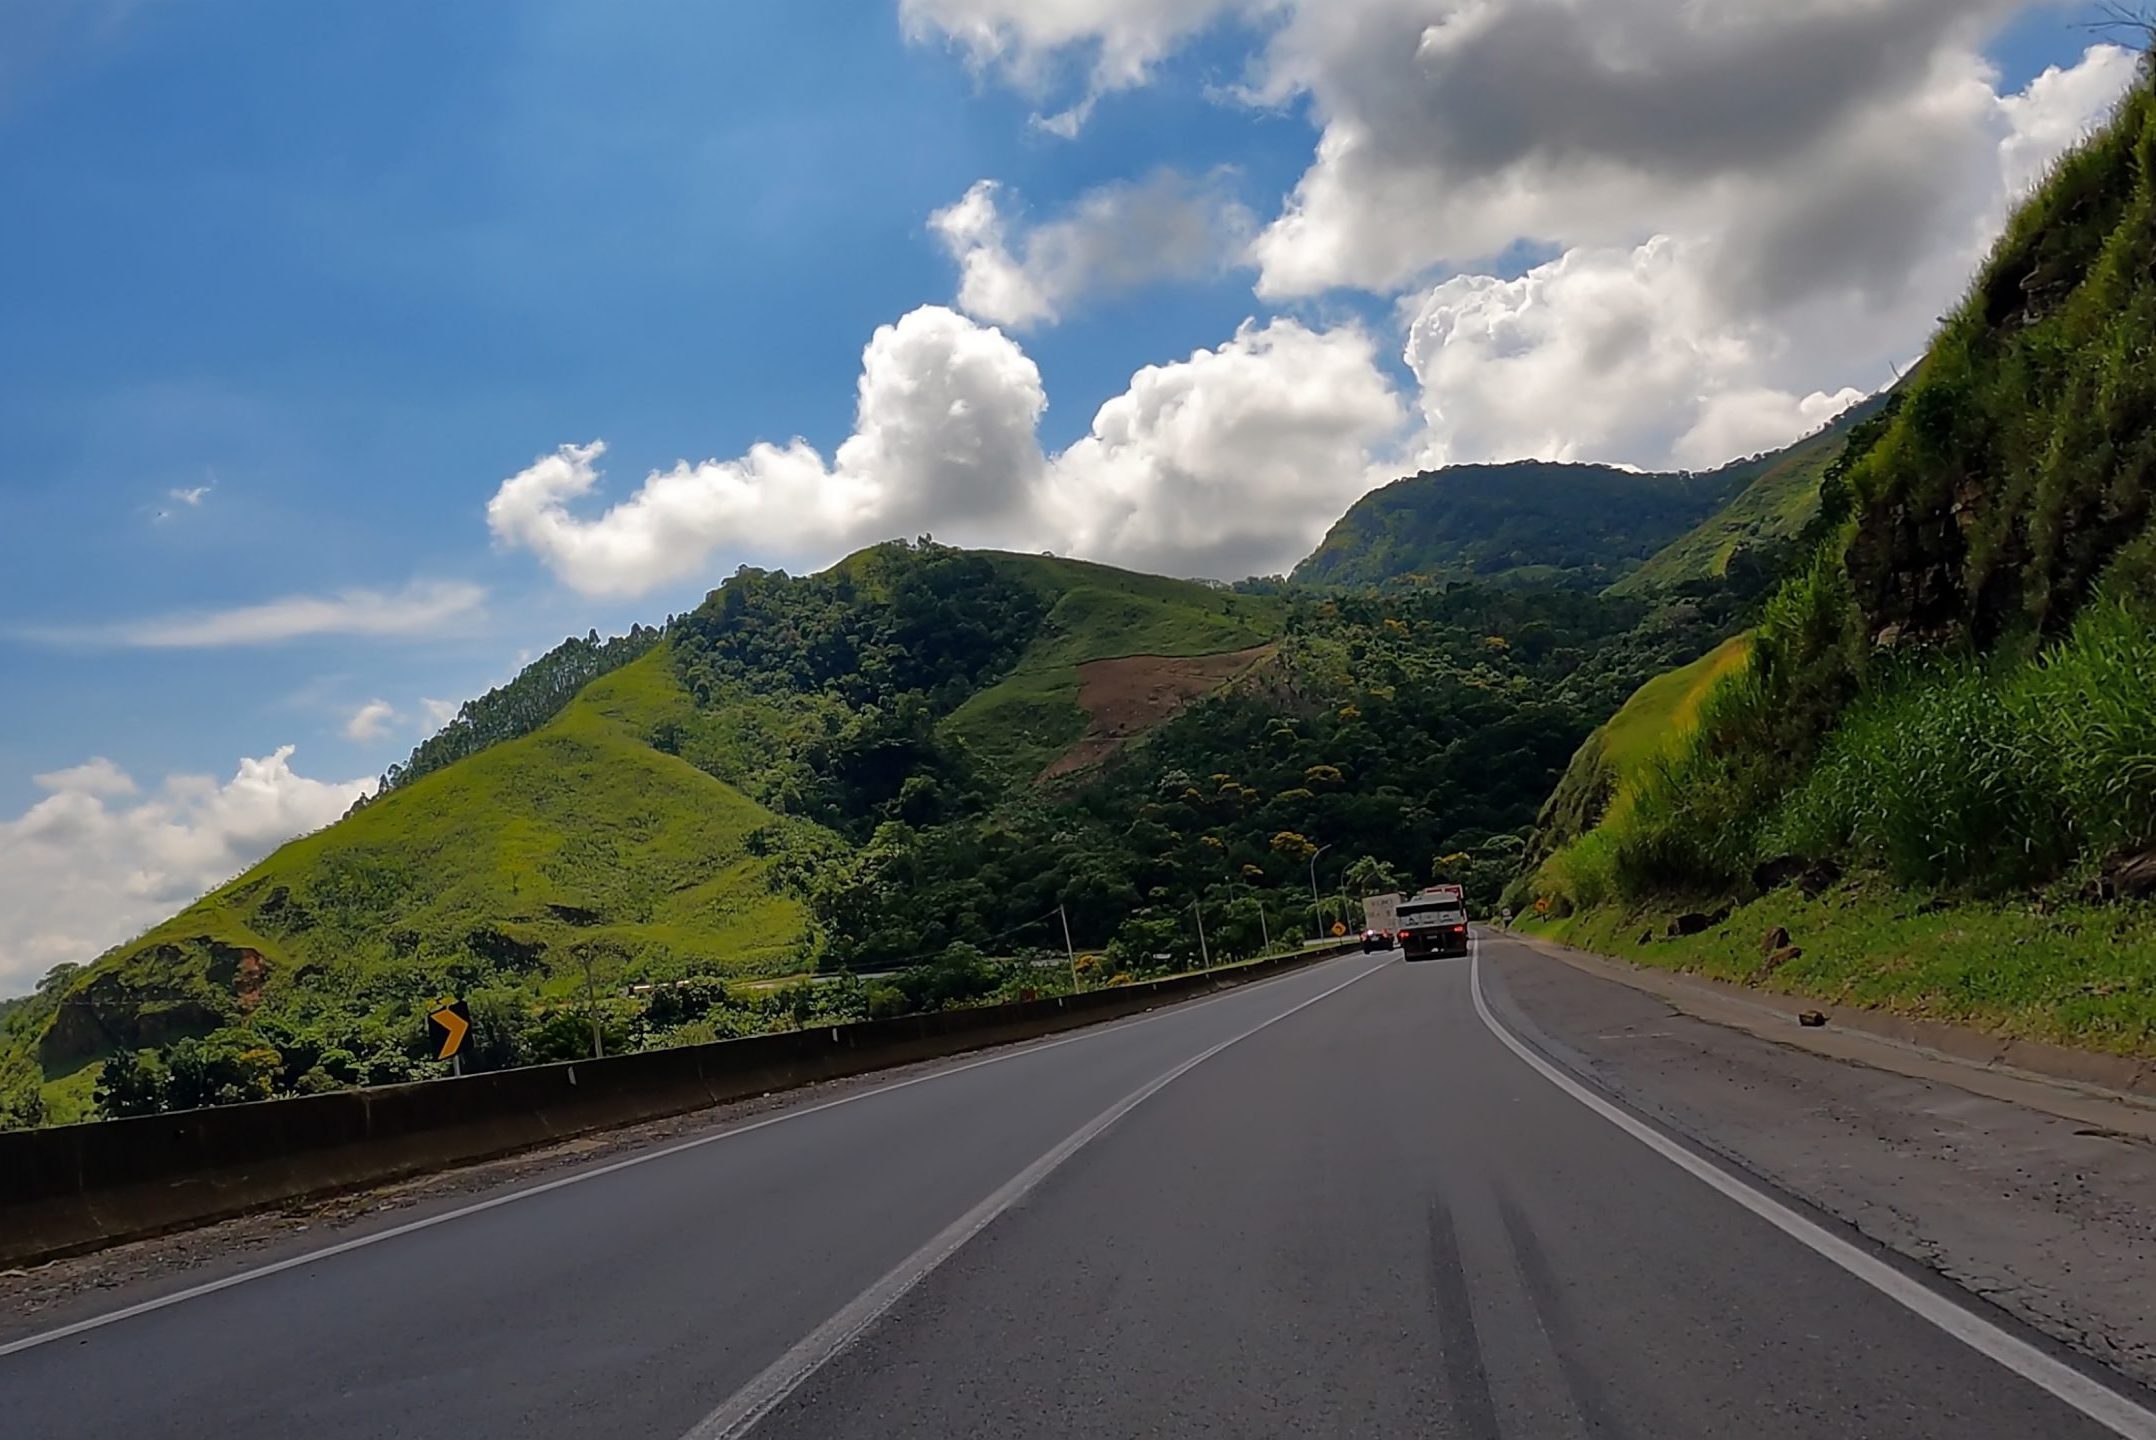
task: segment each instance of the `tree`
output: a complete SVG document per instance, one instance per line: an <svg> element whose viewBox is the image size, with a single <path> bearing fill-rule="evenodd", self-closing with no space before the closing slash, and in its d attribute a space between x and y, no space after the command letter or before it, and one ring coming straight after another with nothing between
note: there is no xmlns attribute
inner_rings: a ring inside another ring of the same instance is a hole
<svg viewBox="0 0 2156 1440"><path fill-rule="evenodd" d="M168 1078L165 1067L156 1052L122 1050L104 1061L93 1089L93 1100L99 1112L109 1119L157 1113L165 1109Z"/></svg>
<svg viewBox="0 0 2156 1440"><path fill-rule="evenodd" d="M41 1089L33 1078L0 1091L0 1130L33 1129L43 1124L47 1113Z"/></svg>
<svg viewBox="0 0 2156 1440"><path fill-rule="evenodd" d="M1292 831L1282 831L1275 834L1270 841L1270 849L1293 860L1306 860L1316 853L1316 847L1302 834Z"/></svg>
<svg viewBox="0 0 2156 1440"><path fill-rule="evenodd" d="M533 1027L529 1006L520 992L500 987L473 991L465 997L470 1017L470 1030L460 1056L467 1071L484 1071L513 1068L528 1061L527 1033Z"/></svg>
<svg viewBox="0 0 2156 1440"><path fill-rule="evenodd" d="M1398 891L1404 887L1397 870L1381 859L1366 854L1348 866L1344 875L1344 884L1359 897Z"/></svg>
<svg viewBox="0 0 2156 1440"><path fill-rule="evenodd" d="M165 1109L180 1110L269 1099L274 1096L283 1058L277 1050L250 1032L228 1027L201 1038L185 1037L164 1051L162 1058L167 1077L163 1098Z"/></svg>
<svg viewBox="0 0 2156 1440"><path fill-rule="evenodd" d="M599 993L602 984L611 985L617 981L627 962L627 951L617 942L603 937L581 942L571 947L571 955L581 972L583 1007L590 1027L591 1059L603 1058L606 1052L606 1027Z"/></svg>

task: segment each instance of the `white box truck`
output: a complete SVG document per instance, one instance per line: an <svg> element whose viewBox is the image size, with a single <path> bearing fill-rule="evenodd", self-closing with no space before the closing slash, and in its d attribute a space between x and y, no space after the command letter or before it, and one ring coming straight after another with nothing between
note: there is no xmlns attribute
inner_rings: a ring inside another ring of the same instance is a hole
<svg viewBox="0 0 2156 1440"><path fill-rule="evenodd" d="M1398 928L1397 911L1403 897L1398 892L1364 897L1362 903L1365 914L1365 950L1391 948L1394 933Z"/></svg>

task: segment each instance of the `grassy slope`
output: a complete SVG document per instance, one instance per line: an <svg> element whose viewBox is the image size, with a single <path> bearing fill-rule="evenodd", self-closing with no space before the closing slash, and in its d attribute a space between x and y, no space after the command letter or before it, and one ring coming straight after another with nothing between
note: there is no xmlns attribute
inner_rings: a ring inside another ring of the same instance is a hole
<svg viewBox="0 0 2156 1440"><path fill-rule="evenodd" d="M1818 999L1980 1027L2003 1034L2115 1053L2156 1056L2156 906L2065 906L2044 913L2030 905L1967 904L1927 909L1918 897L1880 885L1863 885L1808 899L1794 887L1777 890L1737 910L1726 924L1697 936L1638 944L1644 930L1662 934L1668 911L1607 906L1528 929L1605 954ZM1761 937L1773 926L1786 927L1803 955L1762 976Z"/></svg>
<svg viewBox="0 0 2156 1440"><path fill-rule="evenodd" d="M264 997L291 983L363 986L370 971L427 969L464 950L471 932L488 926L521 943L544 943L552 956L578 940L612 939L653 967L685 962L745 974L796 970L808 922L800 902L771 888L768 861L749 854L747 836L788 823L683 761L651 749L643 739L659 721L689 709L661 649L593 683L556 719L532 735L493 747L424 778L320 832L292 841L248 872L87 969L69 993L80 997L94 985L175 997L175 1004L235 1011L229 950L254 949L267 961ZM47 1078L87 1087L81 1061L94 1058L85 1037L47 1049ZM9 1025L0 1062L18 1059L45 1034L40 1025ZM550 904L596 912L596 923L570 924ZM562 989L571 978L557 968L543 986ZM201 1028L182 1018L174 1029Z"/></svg>
<svg viewBox="0 0 2156 1440"><path fill-rule="evenodd" d="M1624 706L1580 746L1538 819L1539 840L1546 847L1564 846L1578 839L1605 815L1628 801L1633 787L1655 757L1664 753L1695 724L1698 706L1716 681L1742 663L1748 653L1749 640L1739 635L1691 663L1650 680L1629 698Z"/></svg>
<svg viewBox="0 0 2156 1440"><path fill-rule="evenodd" d="M1644 684L1602 729L1602 754L1618 775L1617 795L1621 800L1631 782L1660 754L1693 727L1700 704L1715 683L1742 663L1749 651L1749 638L1738 635L1688 665L1662 674Z"/></svg>
<svg viewBox="0 0 2156 1440"><path fill-rule="evenodd" d="M1086 562L1043 556L997 553L995 558L1013 574L1056 598L1041 637L1029 647L1011 674L969 699L946 721L950 731L1001 772L1014 778L1033 776L1082 735L1087 719L1078 705L1079 665L1094 660L1151 654L1189 656L1244 649L1278 637L1285 620L1285 604L1277 598L1241 595L1192 582L1132 573Z"/></svg>
<svg viewBox="0 0 2156 1440"><path fill-rule="evenodd" d="M660 650L590 685L559 718L531 736L495 747L360 812L349 821L294 842L236 882L151 933L199 933L198 911L244 924L247 906L276 884L312 883L357 865L392 867L399 887L384 909L370 896L369 928L407 928L458 937L473 924L494 923L548 943L608 936L640 950L654 945L695 951L732 968L751 969L785 954L802 929L798 903L768 892L761 863L743 847L748 832L783 822L727 786L644 743L644 735L671 712L688 709ZM551 915L550 903L596 911L602 923L572 927Z"/></svg>
<svg viewBox="0 0 2156 1440"><path fill-rule="evenodd" d="M1655 554L1638 569L1609 588L1611 595L1635 595L1693 580L1711 580L1726 575L1730 559L1741 545L1794 539L1818 512L1820 482L1845 445L1850 428L1881 408L1883 397L1859 404L1822 431L1800 441L1778 455L1766 469L1723 508Z"/></svg>

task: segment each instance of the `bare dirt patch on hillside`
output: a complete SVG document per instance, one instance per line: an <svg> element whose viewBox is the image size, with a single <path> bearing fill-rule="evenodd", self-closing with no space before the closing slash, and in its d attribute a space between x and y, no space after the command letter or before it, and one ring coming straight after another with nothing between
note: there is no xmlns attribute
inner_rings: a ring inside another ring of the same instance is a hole
<svg viewBox="0 0 2156 1440"><path fill-rule="evenodd" d="M1184 706L1214 692L1271 657L1277 647L1270 643L1242 650L1197 656L1140 655L1092 661L1079 666L1081 685L1078 702L1089 718L1086 733L1042 772L1040 780L1049 781L1098 765L1135 737L1165 722Z"/></svg>

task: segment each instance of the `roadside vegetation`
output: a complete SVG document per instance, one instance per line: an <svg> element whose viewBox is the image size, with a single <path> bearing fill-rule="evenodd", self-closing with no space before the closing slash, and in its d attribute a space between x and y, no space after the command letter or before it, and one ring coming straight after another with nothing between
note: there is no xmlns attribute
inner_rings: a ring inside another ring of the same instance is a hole
<svg viewBox="0 0 2156 1440"><path fill-rule="evenodd" d="M1800 878L1849 871L1890 910L1905 894L1960 918L1931 926L1941 934L2012 937L2013 955L1984 939L1941 949L1901 926L1841 937L1847 951L1776 972L1778 982L1821 993L1869 968L1873 993L1947 1014L1975 1014L1955 996L1989 985L1988 1023L2044 1025L2050 1038L2151 1048L2145 1015L2150 969L2138 899L2156 889L2156 370L2147 355L2156 309L2156 101L2146 77L2108 130L2068 157L2020 215L1896 405L1858 429L1823 483L1817 545L1768 601L1743 658L1698 698L1689 722L1671 713L1656 744L1612 767L1622 723L1593 742L1575 769L1603 781L1595 800L1545 811L1540 865L1513 887L1513 899L1586 932L1621 935L1652 914L1717 913ZM2082 975L2098 977L2110 1006L2068 1004ZM1711 952L1707 941L1653 952L1680 964ZM2041 923L2008 921L2032 904Z"/></svg>
<svg viewBox="0 0 2156 1440"><path fill-rule="evenodd" d="M1873 877L1844 880L1813 897L1796 885L1761 894L1695 935L1670 936L1668 906L1607 906L1530 926L1541 936L1608 955L1815 999L1829 1006L1855 1006L1976 1027L1998 1034L2118 1054L2156 1055L2156 906L2020 897L2005 901L1966 899L1951 903Z"/></svg>

